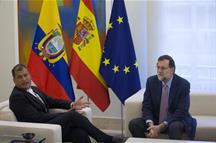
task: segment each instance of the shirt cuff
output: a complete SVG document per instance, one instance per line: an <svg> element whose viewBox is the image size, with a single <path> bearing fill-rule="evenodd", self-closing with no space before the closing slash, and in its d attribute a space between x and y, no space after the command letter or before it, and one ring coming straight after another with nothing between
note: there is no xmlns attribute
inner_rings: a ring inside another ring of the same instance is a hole
<svg viewBox="0 0 216 143"><path fill-rule="evenodd" d="M73 107L74 101L73 103L72 101L70 105L71 107L72 109Z"/></svg>
<svg viewBox="0 0 216 143"><path fill-rule="evenodd" d="M163 122L167 127L168 123L167 121L163 121Z"/></svg>
<svg viewBox="0 0 216 143"><path fill-rule="evenodd" d="M153 121L151 120L146 120L146 124L153 123Z"/></svg>

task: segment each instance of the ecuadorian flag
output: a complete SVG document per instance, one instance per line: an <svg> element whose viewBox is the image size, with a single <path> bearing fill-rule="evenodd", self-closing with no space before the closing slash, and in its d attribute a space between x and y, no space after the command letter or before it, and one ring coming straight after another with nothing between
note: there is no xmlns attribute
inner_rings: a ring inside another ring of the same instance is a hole
<svg viewBox="0 0 216 143"><path fill-rule="evenodd" d="M95 17L92 2L92 0L80 0L79 10L78 13L74 36L73 41L71 53L70 71L78 86L80 88L84 91L101 111L105 111L109 105L110 101L108 92L107 87L99 72L100 60L101 60L102 52L103 49L101 48L100 43L97 26Z"/></svg>
<svg viewBox="0 0 216 143"><path fill-rule="evenodd" d="M28 64L28 68L31 74L33 82L44 92L48 95L60 99L71 100L75 100L72 84L70 76L68 69L68 63L63 39L62 37L61 24L56 0L44 0L42 6L40 15L33 43Z"/></svg>

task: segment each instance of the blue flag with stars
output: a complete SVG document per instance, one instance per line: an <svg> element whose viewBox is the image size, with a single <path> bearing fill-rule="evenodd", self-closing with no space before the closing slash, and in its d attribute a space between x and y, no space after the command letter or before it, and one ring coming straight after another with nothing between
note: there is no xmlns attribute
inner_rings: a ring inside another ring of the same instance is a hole
<svg viewBox="0 0 216 143"><path fill-rule="evenodd" d="M101 61L100 72L102 76L108 85L113 91L117 96L123 104L126 99L141 89L137 62L130 30L125 5L123 0L114 0L111 15L110 21L108 25L108 30L105 43L105 47L103 53Z"/></svg>

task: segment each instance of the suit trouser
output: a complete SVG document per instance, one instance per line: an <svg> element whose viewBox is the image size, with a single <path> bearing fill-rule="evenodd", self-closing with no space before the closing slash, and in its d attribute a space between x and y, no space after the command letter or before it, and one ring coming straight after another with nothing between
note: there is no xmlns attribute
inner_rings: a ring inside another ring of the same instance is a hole
<svg viewBox="0 0 216 143"><path fill-rule="evenodd" d="M144 138L146 137L145 134L147 131L148 126L146 124L143 119L144 118L138 118L131 120L128 126L131 133L133 137L137 137ZM184 132L184 126L182 122L178 121L175 121L171 123L166 130L161 133L167 133L170 139L180 139L178 140L182 139L182 136Z"/></svg>
<svg viewBox="0 0 216 143"><path fill-rule="evenodd" d="M90 136L99 142L110 143L112 139L112 137L106 134L94 126L87 118L80 114L75 111L70 111L68 112L56 114L58 115L53 119L49 121L48 122L48 123L57 124L61 125L62 129L62 137L64 142L72 142L72 141L76 143L90 143L90 141L89 136Z"/></svg>

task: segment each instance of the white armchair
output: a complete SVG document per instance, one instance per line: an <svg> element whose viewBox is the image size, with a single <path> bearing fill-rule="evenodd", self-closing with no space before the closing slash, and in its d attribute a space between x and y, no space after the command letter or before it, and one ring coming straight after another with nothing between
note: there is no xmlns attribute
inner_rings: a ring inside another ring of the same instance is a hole
<svg viewBox="0 0 216 143"><path fill-rule="evenodd" d="M190 100L191 101L190 108L190 113L191 113L193 117L197 119L197 127L196 131L195 140L201 140L216 141L216 104L216 93L191 93ZM129 122L134 118L137 118L142 116L142 110L141 112L143 98L145 89L140 90L125 101L124 115L125 123L124 122L125 134L127 136L131 136L128 126ZM164 136L160 135L160 138L167 138L167 136L163 135ZM186 135L185 138L187 138Z"/></svg>
<svg viewBox="0 0 216 143"><path fill-rule="evenodd" d="M17 120L13 112L10 110L9 106L9 102L7 99L6 101L0 102L0 135L13 136L19 136L23 133L32 132L36 134L35 138L41 138L39 139L46 138L45 143L61 143L62 141L62 135L61 126L59 125L51 124L35 123L21 122L17 122ZM85 117L86 116L91 122L92 120L92 113L91 108L86 108L82 110ZM53 109L49 112L64 112L64 110L60 109Z"/></svg>

